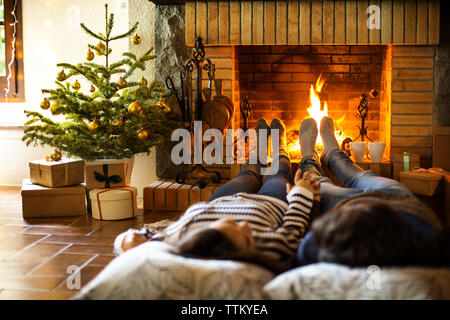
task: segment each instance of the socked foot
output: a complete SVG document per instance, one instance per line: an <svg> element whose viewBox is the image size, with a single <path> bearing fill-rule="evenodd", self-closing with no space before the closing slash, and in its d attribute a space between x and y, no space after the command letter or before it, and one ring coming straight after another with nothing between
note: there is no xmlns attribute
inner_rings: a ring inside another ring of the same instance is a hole
<svg viewBox="0 0 450 320"><path fill-rule="evenodd" d="M324 153L325 153L331 150L338 149L339 149L339 144L335 136L334 125L334 123L332 119L328 117L323 117L321 121L320 128L320 132L324 146Z"/></svg>
<svg viewBox="0 0 450 320"><path fill-rule="evenodd" d="M282 120L275 118L271 121L270 127L271 131L272 143L272 150L276 155L276 150L279 150L279 155L284 155L289 158L286 145L286 128ZM277 135L274 134L274 130L278 130L278 141L273 138Z"/></svg>
<svg viewBox="0 0 450 320"><path fill-rule="evenodd" d="M299 140L301 149L302 157L313 156L317 155L315 148L318 132L317 125L316 121L312 118L307 119L303 120L300 126L299 133Z"/></svg>
<svg viewBox="0 0 450 320"><path fill-rule="evenodd" d="M256 129L256 140L253 148L249 152L249 162L251 158L257 159L258 163L266 164L267 160L267 156L268 140L270 133L270 128L268 123L266 119L262 118L257 120L255 131ZM261 142L260 135L262 140Z"/></svg>
<svg viewBox="0 0 450 320"><path fill-rule="evenodd" d="M269 136L270 132L270 127L266 119L264 118L259 118L256 125L256 131L258 136L260 134L260 130L262 129L267 130L267 137Z"/></svg>

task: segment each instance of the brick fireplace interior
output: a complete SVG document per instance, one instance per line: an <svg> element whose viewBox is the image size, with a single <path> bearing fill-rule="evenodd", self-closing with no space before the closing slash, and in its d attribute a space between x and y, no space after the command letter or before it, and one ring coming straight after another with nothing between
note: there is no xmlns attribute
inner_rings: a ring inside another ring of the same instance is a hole
<svg viewBox="0 0 450 320"><path fill-rule="evenodd" d="M197 36L202 37L205 44L206 55L216 65L216 79L223 80L224 94L233 99L235 114L231 127L237 128L243 125L239 109L240 102L247 96L253 110L249 122L249 127L254 127L257 119L263 116L270 121L274 116L283 119L290 131L297 130L300 123L308 114L310 88L320 74L326 80L319 98L328 104L328 113L338 124L338 128L354 140L358 135L361 122L356 113L362 94L374 89L379 93L376 97L368 100L369 113L366 123L369 139L386 142L385 160L390 160L391 155L406 152L420 154L422 167L430 167L432 162L432 118L434 95L433 79L435 47L439 38L439 2L418 0L417 2L389 1L378 1L381 13L381 29L371 30L366 27L368 1L266 1L208 2L198 1L186 2L186 44L193 45ZM204 87L208 84L203 75Z"/></svg>
<svg viewBox="0 0 450 320"><path fill-rule="evenodd" d="M367 94L373 89L380 93L382 89L383 58L386 54L387 48L382 46L240 46L235 48L235 71L239 75L235 80L235 94L240 96L241 101L246 96L253 110L249 123L253 128L257 119L263 117L270 119L276 117L282 119L288 128L288 143L293 144L296 139L300 122L310 116L306 109L310 107L310 89L320 75L325 82L319 95L323 109L326 101L329 116L335 120L337 129L349 137L357 138L360 132L356 125L361 125L356 112L362 94ZM388 119L386 105L381 102L387 95L378 95L369 101L369 115L366 123L369 133L369 137L374 141L380 141L380 137L389 145L389 137L383 134L385 129L384 125ZM292 151L294 159L297 156Z"/></svg>

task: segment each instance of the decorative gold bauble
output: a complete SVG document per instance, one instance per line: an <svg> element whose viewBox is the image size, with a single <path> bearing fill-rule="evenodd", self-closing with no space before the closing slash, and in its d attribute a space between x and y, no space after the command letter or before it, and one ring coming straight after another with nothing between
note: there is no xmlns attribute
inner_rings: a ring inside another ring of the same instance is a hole
<svg viewBox="0 0 450 320"><path fill-rule="evenodd" d="M96 129L100 126L99 125L96 121L97 120L95 120L91 122L88 126L89 131L94 132L92 131L98 130Z"/></svg>
<svg viewBox="0 0 450 320"><path fill-rule="evenodd" d="M170 105L167 104L162 98L163 97L160 97L157 102L156 104L165 112L167 112L171 111L171 109Z"/></svg>
<svg viewBox="0 0 450 320"><path fill-rule="evenodd" d="M86 54L86 60L90 61L94 59L95 58L95 54L89 49L87 53Z"/></svg>
<svg viewBox="0 0 450 320"><path fill-rule="evenodd" d="M99 49L103 51L107 50L106 49L106 45L102 42L100 42L95 46ZM103 55L102 53L96 50L96 54L100 56Z"/></svg>
<svg viewBox="0 0 450 320"><path fill-rule="evenodd" d="M43 98L45 99L41 102L40 107L44 110L48 110L46 109L50 108L50 103L47 98Z"/></svg>
<svg viewBox="0 0 450 320"><path fill-rule="evenodd" d="M138 139L143 141L143 140L147 139L148 135L148 133L145 129L141 129L137 134Z"/></svg>
<svg viewBox="0 0 450 320"><path fill-rule="evenodd" d="M60 114L61 113L56 110L58 109L60 104L58 103L60 102L56 102L52 104L50 108L51 113L54 115Z"/></svg>
<svg viewBox="0 0 450 320"><path fill-rule="evenodd" d="M79 83L77 79L72 85L72 89L78 91L81 87L80 83Z"/></svg>
<svg viewBox="0 0 450 320"><path fill-rule="evenodd" d="M135 45L139 45L142 41L141 37L137 34L132 38L132 43Z"/></svg>
<svg viewBox="0 0 450 320"><path fill-rule="evenodd" d="M127 81L122 77L120 77L120 78L117 84L118 84L119 88L123 88L127 85Z"/></svg>
<svg viewBox="0 0 450 320"><path fill-rule="evenodd" d="M67 77L64 71L65 70L61 70L57 75L56 79L59 81L64 81Z"/></svg>
<svg viewBox="0 0 450 320"><path fill-rule="evenodd" d="M54 151L51 155L50 157L52 161L60 161L62 157L62 154L60 150L56 149L54 149Z"/></svg>
<svg viewBox="0 0 450 320"><path fill-rule="evenodd" d="M148 82L145 78L145 77L142 76L140 80L140 84L145 86L149 83Z"/></svg>
<svg viewBox="0 0 450 320"><path fill-rule="evenodd" d="M90 91L91 92L95 92L96 90L96 88L92 85L91 84Z"/></svg>
<svg viewBox="0 0 450 320"><path fill-rule="evenodd" d="M135 102L131 103L129 107L128 106L128 111L131 113L141 113L143 109L143 107L141 106L137 100Z"/></svg>
<svg viewBox="0 0 450 320"><path fill-rule="evenodd" d="M114 120L112 124L115 126L119 126L123 124L123 120L121 119L118 119Z"/></svg>

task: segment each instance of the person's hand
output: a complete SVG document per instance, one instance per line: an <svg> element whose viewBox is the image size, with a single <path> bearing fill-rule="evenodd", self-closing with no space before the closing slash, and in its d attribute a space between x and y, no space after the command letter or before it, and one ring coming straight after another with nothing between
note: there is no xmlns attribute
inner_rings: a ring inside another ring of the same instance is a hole
<svg viewBox="0 0 450 320"><path fill-rule="evenodd" d="M135 247L149 240L137 231L136 231L129 234L123 239L122 246L123 251L126 251Z"/></svg>
<svg viewBox="0 0 450 320"><path fill-rule="evenodd" d="M296 173L294 178L295 186L300 186L305 188L310 191L314 194L314 200L320 200L320 183L321 182L317 181L316 182L317 176L312 176L309 172L305 172L301 178L301 176L302 170L299 168ZM292 189L292 185L288 182L286 185L286 192L289 193Z"/></svg>

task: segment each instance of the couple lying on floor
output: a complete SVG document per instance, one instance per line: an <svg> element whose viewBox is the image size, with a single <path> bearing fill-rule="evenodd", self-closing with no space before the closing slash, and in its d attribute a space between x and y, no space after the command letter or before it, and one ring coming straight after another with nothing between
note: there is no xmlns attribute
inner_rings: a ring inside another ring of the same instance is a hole
<svg viewBox="0 0 450 320"><path fill-rule="evenodd" d="M364 171L352 162L348 155L340 149L334 133L334 124L332 118L324 117L321 122L320 133L324 146L321 163L333 172L343 187L335 185L323 174L315 148L318 132L316 120L309 118L301 123L299 134L302 158L293 182L291 179L291 168L286 146L286 129L282 121L274 118L269 127L265 119L258 120L256 130L279 130L279 168L276 174L263 177L260 173L260 164L247 164L236 177L216 190L208 202L194 204L173 224L163 232L151 235L142 230L131 229L116 238L115 249L118 254L151 239L168 242L175 246L177 254L188 257L207 259L225 259L249 262L263 266L278 274L293 267L319 262L331 262L353 266L450 265L449 232L443 228L435 213L420 201L402 184L397 181L377 176L373 171Z"/></svg>

